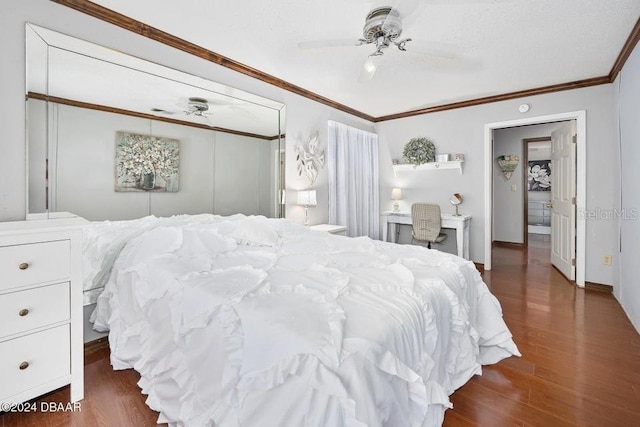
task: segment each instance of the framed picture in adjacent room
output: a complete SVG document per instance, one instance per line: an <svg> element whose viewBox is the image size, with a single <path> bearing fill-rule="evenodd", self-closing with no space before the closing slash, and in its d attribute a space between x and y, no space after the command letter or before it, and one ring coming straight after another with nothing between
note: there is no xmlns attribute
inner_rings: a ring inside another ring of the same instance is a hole
<svg viewBox="0 0 640 427"><path fill-rule="evenodd" d="M528 162L528 191L551 191L551 186L550 176L551 174L551 160L535 160Z"/></svg>

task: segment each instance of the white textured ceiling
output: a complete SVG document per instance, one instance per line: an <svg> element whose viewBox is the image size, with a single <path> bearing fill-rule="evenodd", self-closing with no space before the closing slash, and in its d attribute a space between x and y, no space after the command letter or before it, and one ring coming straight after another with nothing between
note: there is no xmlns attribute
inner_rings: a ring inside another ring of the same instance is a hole
<svg viewBox="0 0 640 427"><path fill-rule="evenodd" d="M93 0L98 4L343 104L373 116L380 116L449 103L607 75L640 15L640 0L401 0L397 1L335 0L262 0L226 1L187 0L177 1L138 0ZM404 53L390 47L372 81L358 84L358 74L373 46L329 48L302 50L297 43L311 40L360 38L366 13L375 6L395 6L401 11L414 10L405 19L403 37L412 37L417 45L448 49L458 54L460 60L452 63L430 60L411 51L411 42Z"/></svg>

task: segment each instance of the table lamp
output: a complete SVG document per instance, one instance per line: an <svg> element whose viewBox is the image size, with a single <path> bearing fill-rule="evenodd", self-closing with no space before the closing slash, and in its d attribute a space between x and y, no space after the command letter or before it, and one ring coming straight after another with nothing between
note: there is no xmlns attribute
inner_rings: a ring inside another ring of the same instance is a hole
<svg viewBox="0 0 640 427"><path fill-rule="evenodd" d="M297 196L297 204L305 207L305 220L304 225L309 226L308 208L317 206L316 194L316 190L304 190L302 191L298 191Z"/></svg>
<svg viewBox="0 0 640 427"><path fill-rule="evenodd" d="M393 209L394 212L398 212L400 211L399 204L398 200L402 200L402 190L399 188L393 188L391 194L391 199L394 200Z"/></svg>

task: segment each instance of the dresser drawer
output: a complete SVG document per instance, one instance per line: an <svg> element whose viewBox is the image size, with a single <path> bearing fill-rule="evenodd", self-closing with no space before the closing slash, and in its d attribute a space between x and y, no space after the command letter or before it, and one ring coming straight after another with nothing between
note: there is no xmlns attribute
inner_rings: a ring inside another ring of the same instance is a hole
<svg viewBox="0 0 640 427"><path fill-rule="evenodd" d="M0 343L0 390L0 402L11 396L70 374L70 332L69 325L64 325Z"/></svg>
<svg viewBox="0 0 640 427"><path fill-rule="evenodd" d="M70 319L70 295L69 282L0 295L0 337L14 334Z"/></svg>
<svg viewBox="0 0 640 427"><path fill-rule="evenodd" d="M68 279L70 275L70 242L66 240L55 241L17 245L0 247L0 291L22 286L58 280Z"/></svg>

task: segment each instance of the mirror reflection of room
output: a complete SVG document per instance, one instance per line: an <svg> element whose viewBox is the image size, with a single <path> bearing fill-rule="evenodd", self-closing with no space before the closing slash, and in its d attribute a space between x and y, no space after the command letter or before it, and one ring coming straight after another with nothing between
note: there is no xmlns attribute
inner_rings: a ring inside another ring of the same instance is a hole
<svg viewBox="0 0 640 427"><path fill-rule="evenodd" d="M283 216L283 209L278 196L284 184L284 174L280 173L283 105L245 92L29 24L27 28L28 140L29 184L28 213L69 212L90 220L120 220L137 218L147 215L165 216L202 213L260 215L271 217Z"/></svg>

